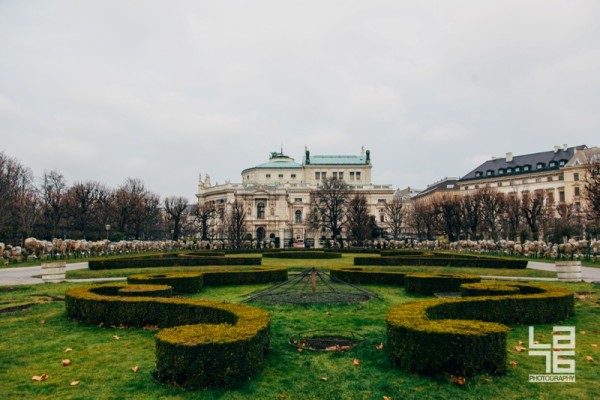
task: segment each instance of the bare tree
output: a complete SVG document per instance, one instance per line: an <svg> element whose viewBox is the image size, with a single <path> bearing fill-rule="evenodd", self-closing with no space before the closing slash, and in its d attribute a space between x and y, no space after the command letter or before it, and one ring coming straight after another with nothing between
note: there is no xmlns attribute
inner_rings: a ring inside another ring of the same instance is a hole
<svg viewBox="0 0 600 400"><path fill-rule="evenodd" d="M212 202L206 202L200 205L196 205L193 210L193 213L196 217L200 226L201 240L208 240L209 236L209 229L211 221L216 218L216 208Z"/></svg>
<svg viewBox="0 0 600 400"><path fill-rule="evenodd" d="M243 202L236 200L231 204L231 207L225 216L225 226L227 237L234 247L238 248L242 246L243 241L247 233L246 214Z"/></svg>
<svg viewBox="0 0 600 400"><path fill-rule="evenodd" d="M443 195L443 196L436 198L432 203L435 214L438 216L437 220L441 229L440 230L444 232L450 242L457 240L460 234L462 227L461 201L456 197Z"/></svg>
<svg viewBox="0 0 600 400"><path fill-rule="evenodd" d="M482 211L481 202L479 196L473 195L466 195L461 198L460 205L463 223L468 232L468 239L477 237L477 233L481 224L482 215Z"/></svg>
<svg viewBox="0 0 600 400"><path fill-rule="evenodd" d="M584 189L582 194L585 201L585 210L587 218L595 227L600 227L600 162L594 162L587 167L584 180Z"/></svg>
<svg viewBox="0 0 600 400"><path fill-rule="evenodd" d="M523 196L521 209L525 220L530 229L533 239L537 241L539 234L539 223L543 214L545 194L541 191L532 194L529 192L525 192Z"/></svg>
<svg viewBox="0 0 600 400"><path fill-rule="evenodd" d="M81 237L86 238L94 228L93 224L97 222L98 200L105 186L93 181L75 183L67 192L66 195L66 213L70 227L74 229Z"/></svg>
<svg viewBox="0 0 600 400"><path fill-rule="evenodd" d="M49 172L45 172L42 178L41 191L43 202L42 208L43 218L48 234L48 238L56 237L57 233L57 228L65 215L66 207L66 199L67 185L63 175L54 170Z"/></svg>
<svg viewBox="0 0 600 400"><path fill-rule="evenodd" d="M31 170L21 164L18 160L11 158L0 152L0 239L4 241L8 239L13 241L22 240L22 236L20 223L22 214L27 207L25 203L31 197L30 195L33 190L33 174Z"/></svg>
<svg viewBox="0 0 600 400"><path fill-rule="evenodd" d="M310 202L311 210L308 217L310 225L313 229L319 229L329 231L334 239L340 238L343 227L347 224L348 208L350 194L350 190L347 184L341 180L334 178L330 178L325 180L319 188L311 193Z"/></svg>
<svg viewBox="0 0 600 400"><path fill-rule="evenodd" d="M362 194L357 194L349 201L348 214L348 218L350 237L358 242L362 246L365 240L372 238L372 225L370 216L368 209L367 198Z"/></svg>
<svg viewBox="0 0 600 400"><path fill-rule="evenodd" d="M431 241L434 232L433 231L436 224L437 216L434 208L430 202L422 200L415 200L413 204L413 208L411 216L411 224L416 231L419 238L420 239L424 238Z"/></svg>
<svg viewBox="0 0 600 400"><path fill-rule="evenodd" d="M485 187L477 191L475 195L479 200L481 204L483 228L487 229L492 239L497 239L497 232L501 217L504 213L505 209L505 202L504 195L491 188ZM487 237L487 234L483 235Z"/></svg>
<svg viewBox="0 0 600 400"><path fill-rule="evenodd" d="M169 220L171 224L172 234L172 240L178 240L180 235L181 231L182 220L184 216L184 213L187 207L188 201L185 197L168 197L164 199L164 206Z"/></svg>
<svg viewBox="0 0 600 400"><path fill-rule="evenodd" d="M386 224L389 228L394 239L400 238L402 231L402 224L404 223L405 215L404 204L401 199L396 197L390 202L386 202L383 212L385 217Z"/></svg>
<svg viewBox="0 0 600 400"><path fill-rule="evenodd" d="M505 200L505 209L506 221L508 229L507 236L512 240L516 240L519 234L520 229L523 218L522 211L522 199L520 193L517 191L507 194Z"/></svg>
<svg viewBox="0 0 600 400"><path fill-rule="evenodd" d="M138 240L142 232L144 217L144 198L147 193L144 183L139 179L133 178L129 178L115 191L114 202L116 217L117 230L127 236L131 236Z"/></svg>

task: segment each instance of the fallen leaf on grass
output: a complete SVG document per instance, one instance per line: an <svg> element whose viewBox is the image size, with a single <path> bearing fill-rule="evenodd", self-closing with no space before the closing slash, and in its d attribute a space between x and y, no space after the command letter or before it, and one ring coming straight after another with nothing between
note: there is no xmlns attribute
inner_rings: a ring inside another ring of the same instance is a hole
<svg viewBox="0 0 600 400"><path fill-rule="evenodd" d="M72 351L72 349L70 348L66 348L64 352L67 353L73 352Z"/></svg>
<svg viewBox="0 0 600 400"><path fill-rule="evenodd" d="M75 386L79 385L80 382L78 381L72 381L70 384L70 386Z"/></svg>
<svg viewBox="0 0 600 400"><path fill-rule="evenodd" d="M297 348L298 353L299 352L302 352L304 350L301 348Z"/></svg>
<svg viewBox="0 0 600 400"><path fill-rule="evenodd" d="M587 355L585 357L586 361L590 362L594 360L593 359L591 356Z"/></svg>
<svg viewBox="0 0 600 400"><path fill-rule="evenodd" d="M286 397L287 396L282 394L277 397L280 399L285 399Z"/></svg>
<svg viewBox="0 0 600 400"><path fill-rule="evenodd" d="M376 345L376 349L378 350L382 350L384 348L384 344L383 342L378 345Z"/></svg>
<svg viewBox="0 0 600 400"><path fill-rule="evenodd" d="M68 359L64 359L61 361L61 365L64 366L69 366L71 363L72 362Z"/></svg>
<svg viewBox="0 0 600 400"><path fill-rule="evenodd" d="M39 323L41 324L45 324L46 321L44 320L40 320Z"/></svg>
<svg viewBox="0 0 600 400"><path fill-rule="evenodd" d="M598 344L593 344L590 346L594 347L598 347Z"/></svg>
<svg viewBox="0 0 600 400"><path fill-rule="evenodd" d="M518 343L518 345L522 345L523 343L523 341L519 340Z"/></svg>
<svg viewBox="0 0 600 400"><path fill-rule="evenodd" d="M353 365L355 366L359 366L360 364L360 363L359 359L355 358L353 361Z"/></svg>
<svg viewBox="0 0 600 400"><path fill-rule="evenodd" d="M516 350L514 351L521 352L525 350L528 350L524 347L520 346L516 346L514 349Z"/></svg>
<svg viewBox="0 0 600 400"><path fill-rule="evenodd" d="M458 385L464 385L466 383L466 379L462 377L453 377L452 380L452 382Z"/></svg>
<svg viewBox="0 0 600 400"><path fill-rule="evenodd" d="M383 400L392 400L392 398L387 396L383 396Z"/></svg>
<svg viewBox="0 0 600 400"><path fill-rule="evenodd" d="M131 370L135 373L137 373L139 369L139 368L137 365L131 368Z"/></svg>
<svg viewBox="0 0 600 400"><path fill-rule="evenodd" d="M119 336L115 335L112 337L116 340L119 340L120 339Z"/></svg>
<svg viewBox="0 0 600 400"><path fill-rule="evenodd" d="M519 364L518 363L514 361L510 361L509 364L510 366L515 367Z"/></svg>
<svg viewBox="0 0 600 400"><path fill-rule="evenodd" d="M479 379L489 383L493 382L493 380L489 378L485 377L479 377Z"/></svg>
<svg viewBox="0 0 600 400"><path fill-rule="evenodd" d="M40 382L45 380L49 377L48 376L47 374L43 374L40 376L33 376L32 379L33 381Z"/></svg>
<svg viewBox="0 0 600 400"><path fill-rule="evenodd" d="M331 313L330 312L326 312L327 317L328 316L331 316Z"/></svg>
<svg viewBox="0 0 600 400"><path fill-rule="evenodd" d="M581 333L579 334L585 335L587 332L583 330L579 332Z"/></svg>
<svg viewBox="0 0 600 400"><path fill-rule="evenodd" d="M321 380L325 382L329 381L328 380L328 378L326 377L321 377Z"/></svg>
<svg viewBox="0 0 600 400"><path fill-rule="evenodd" d="M104 322L100 322L98 325L98 327L103 327L104 326Z"/></svg>

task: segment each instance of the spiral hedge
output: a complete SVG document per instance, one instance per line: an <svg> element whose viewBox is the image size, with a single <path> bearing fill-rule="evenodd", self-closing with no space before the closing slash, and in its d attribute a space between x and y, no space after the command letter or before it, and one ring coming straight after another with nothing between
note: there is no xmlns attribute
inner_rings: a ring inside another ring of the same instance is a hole
<svg viewBox="0 0 600 400"><path fill-rule="evenodd" d="M359 266L439 266L462 267L493 268L518 269L523 269L527 267L528 260L516 260L507 258L462 254L435 252L437 253L424 253L420 255L390 255L375 257L358 257L354 259L354 265Z"/></svg>
<svg viewBox="0 0 600 400"><path fill-rule="evenodd" d="M393 363L409 372L426 373L446 372L464 376L479 373L502 374L506 372L506 354L507 332L510 328L504 325L508 323L531 324L557 322L574 314L574 304L573 293L561 288L527 284L501 285L518 288L520 294L496 296L491 295L456 299L434 299L408 303L393 307L388 313L386 319L387 325L388 351ZM493 287L486 292L490 294L499 293Z"/></svg>
<svg viewBox="0 0 600 400"><path fill-rule="evenodd" d="M176 385L188 389L199 389L209 387L233 387L241 385L261 370L265 362L270 340L270 321L268 313L255 307L245 305L190 299L141 297L123 297L118 295L119 290L125 289L126 284L111 284L75 288L68 290L65 297L67 317L95 325L102 322L108 326L121 324L132 327L141 327L147 325L157 325L163 328L156 336L156 378L162 382Z"/></svg>
<svg viewBox="0 0 600 400"><path fill-rule="evenodd" d="M475 275L459 274L416 273L410 273L405 276L404 286L407 293L423 295L432 295L438 292L459 292L462 284L480 282L481 278Z"/></svg>
<svg viewBox="0 0 600 400"><path fill-rule="evenodd" d="M269 258L301 259L326 259L341 258L342 254L338 252L311 251L280 251L278 252L266 252L262 254L262 257Z"/></svg>
<svg viewBox="0 0 600 400"><path fill-rule="evenodd" d="M206 256L201 256L190 254L184 254L176 255L170 254L159 256L121 257L106 259L101 259L89 260L88 265L90 270L118 269L131 268L163 267L174 266L215 266L238 265L261 265L261 258L257 257L225 257L221 254Z"/></svg>

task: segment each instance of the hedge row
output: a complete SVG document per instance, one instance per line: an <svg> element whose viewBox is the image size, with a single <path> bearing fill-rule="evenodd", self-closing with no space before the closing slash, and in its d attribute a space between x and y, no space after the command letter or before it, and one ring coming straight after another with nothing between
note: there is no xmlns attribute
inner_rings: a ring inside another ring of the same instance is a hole
<svg viewBox="0 0 600 400"><path fill-rule="evenodd" d="M168 285L148 284L139 284L137 285L128 285L119 289L117 294L120 296L135 297L172 297L173 293L173 287Z"/></svg>
<svg viewBox="0 0 600 400"><path fill-rule="evenodd" d="M202 272L188 272L184 273L147 274L131 275L127 277L127 284L134 284L159 285L167 285L171 287L173 292L177 294L188 293L197 293L202 289L204 281Z"/></svg>
<svg viewBox="0 0 600 400"><path fill-rule="evenodd" d="M510 284L519 290L520 294L503 296L474 297L458 299L434 299L409 303L396 306L391 309L386 317L389 354L393 362L401 368L412 372L425 373L446 372L463 376L479 373L501 374L506 372L506 333L509 329L504 323L538 324L556 322L573 315L573 293L561 288L521 284Z"/></svg>
<svg viewBox="0 0 600 400"><path fill-rule="evenodd" d="M432 295L438 292L460 292L461 285L465 283L481 282L481 278L475 275L459 274L445 274L423 273L411 273L405 275L405 289L407 293L423 295Z"/></svg>
<svg viewBox="0 0 600 400"><path fill-rule="evenodd" d="M462 284L460 288L461 296L464 297L489 296L511 295L519 293L519 288L509 284L501 284L479 283Z"/></svg>
<svg viewBox="0 0 600 400"><path fill-rule="evenodd" d="M504 258L482 257L477 257L473 258L469 257L456 257L452 258L444 256L399 256L377 257L358 257L354 259L354 265L359 266L365 266L369 265L376 266L439 266L462 267L494 268L523 269L527 267L527 260L515 260Z"/></svg>
<svg viewBox="0 0 600 400"><path fill-rule="evenodd" d="M263 283L284 281L288 279L288 272L287 268L280 267L278 268L258 268L250 270L233 270L171 273L157 274L143 274L131 275L127 277L128 284L151 284L168 285L172 287L174 293L196 293L200 291L204 285L209 286L238 285Z"/></svg>
<svg viewBox="0 0 600 400"><path fill-rule="evenodd" d="M343 254L336 252L310 251L282 251L280 252L265 252L262 256L266 258L274 258L297 259L326 259L341 258Z"/></svg>
<svg viewBox="0 0 600 400"><path fill-rule="evenodd" d="M88 286L68 290L65 297L67 314L69 318L92 324L103 322L106 326L123 324L132 327L141 327L147 325L157 325L164 329L156 335L156 378L160 381L188 389L200 389L208 387L233 387L241 385L261 370L265 362L270 340L269 328L270 322L268 313L257 308L245 305L190 299L139 297L121 297L116 294L126 285L120 284Z"/></svg>
<svg viewBox="0 0 600 400"><path fill-rule="evenodd" d="M416 250L385 250L380 252L381 256L387 256L385 257L394 256L422 256L426 254L433 254L431 253L425 253L424 251Z"/></svg>
<svg viewBox="0 0 600 400"><path fill-rule="evenodd" d="M99 260L90 260L88 263L90 270L114 269L133 268L161 267L176 266L201 266L246 265L261 265L261 259L257 257L236 257L228 258L220 256L211 257L189 256L172 256L168 258L164 257L138 257L134 258L128 257L123 257Z"/></svg>
<svg viewBox="0 0 600 400"><path fill-rule="evenodd" d="M404 286L406 272L396 272L371 270L360 268L353 268L331 267L330 270L330 276L335 279L354 284L380 284L389 285Z"/></svg>

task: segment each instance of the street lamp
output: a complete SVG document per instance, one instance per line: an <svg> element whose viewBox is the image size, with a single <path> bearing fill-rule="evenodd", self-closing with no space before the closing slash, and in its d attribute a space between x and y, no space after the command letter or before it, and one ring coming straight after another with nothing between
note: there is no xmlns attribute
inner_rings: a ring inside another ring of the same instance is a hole
<svg viewBox="0 0 600 400"><path fill-rule="evenodd" d="M111 230L111 226L110 224L106 224L105 226L106 234L106 240L109 240L109 231Z"/></svg>

